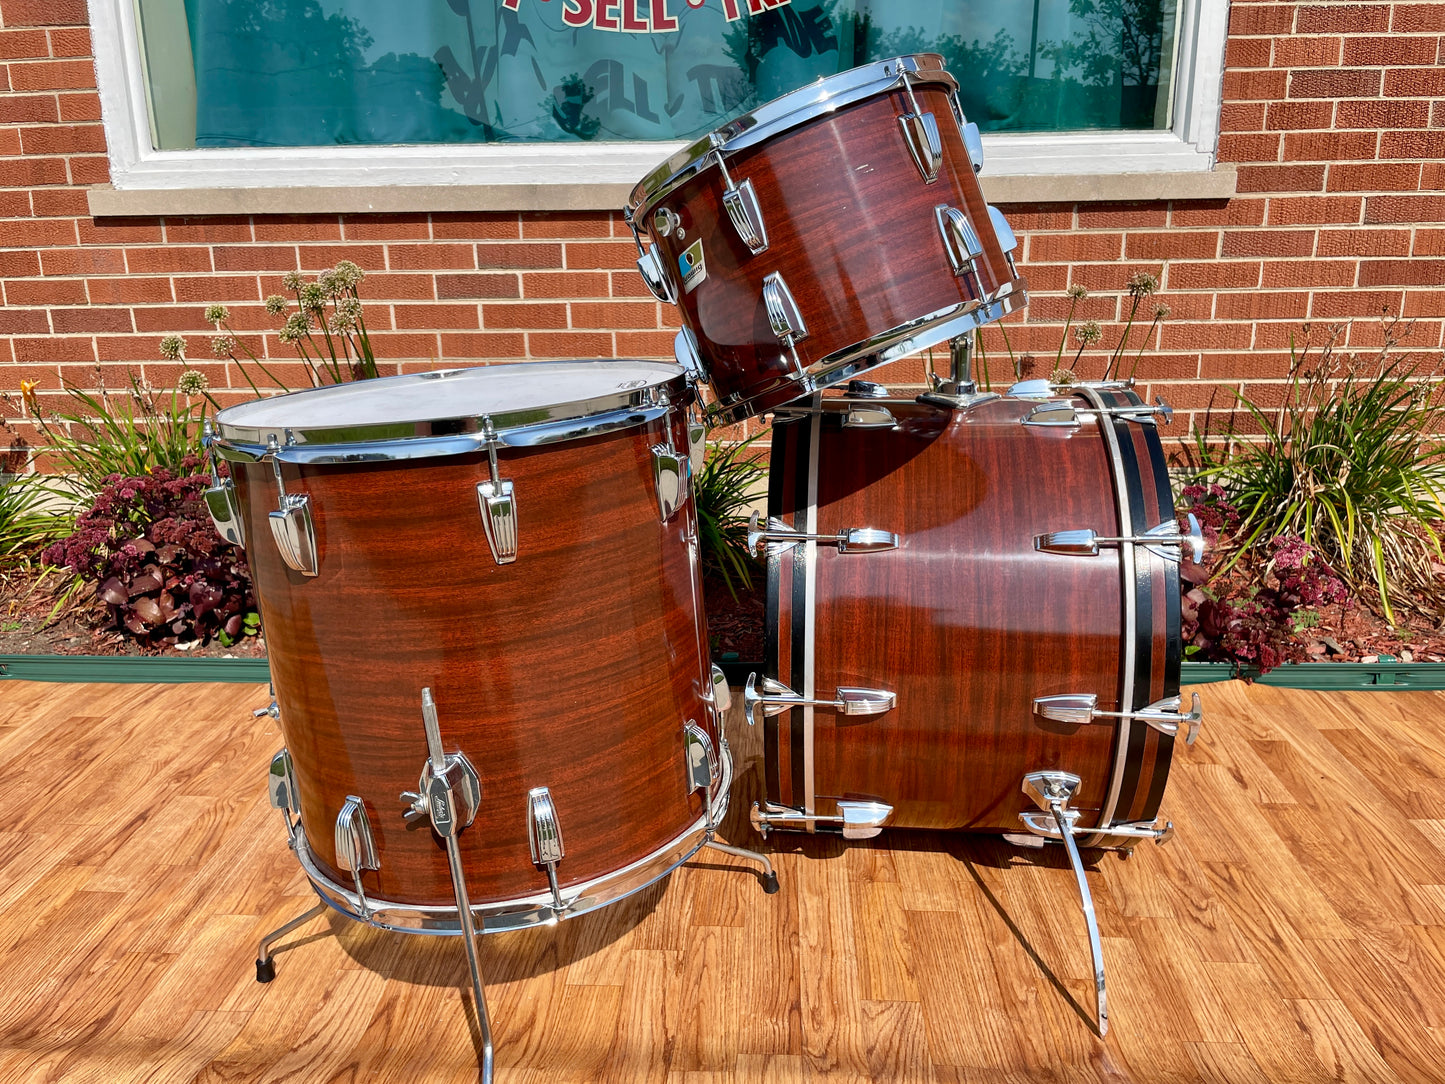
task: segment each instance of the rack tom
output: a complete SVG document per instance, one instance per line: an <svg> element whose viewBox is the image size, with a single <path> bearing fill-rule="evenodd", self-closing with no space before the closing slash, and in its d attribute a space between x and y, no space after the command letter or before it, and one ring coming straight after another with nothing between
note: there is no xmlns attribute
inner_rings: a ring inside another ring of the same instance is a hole
<svg viewBox="0 0 1445 1084"><path fill-rule="evenodd" d="M957 99L957 84L936 54L919 54L869 64L810 84L737 119L675 154L636 185L625 211L640 251L639 268L657 298L677 304L683 327L677 338L677 358L713 386L712 418L725 422L759 414L876 365L952 339L1026 303L1025 282L1013 264L1014 237L1002 215L985 202L976 174L983 160L976 126L966 123Z"/></svg>

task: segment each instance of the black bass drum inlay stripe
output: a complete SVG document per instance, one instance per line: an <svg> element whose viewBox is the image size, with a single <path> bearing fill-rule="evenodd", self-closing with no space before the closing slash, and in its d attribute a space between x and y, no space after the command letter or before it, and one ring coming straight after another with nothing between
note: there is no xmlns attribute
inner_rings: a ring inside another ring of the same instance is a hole
<svg viewBox="0 0 1445 1084"><path fill-rule="evenodd" d="M1164 561L1161 589L1165 592L1165 647L1163 696L1171 697L1179 694L1182 651L1180 603L1180 562ZM1146 428L1145 434L1162 521L1168 522L1174 520L1174 506L1171 485L1161 441L1156 428L1151 426ZM1175 740L1160 733L1150 786L1141 818L1150 822L1158 817L1170 770Z"/></svg>

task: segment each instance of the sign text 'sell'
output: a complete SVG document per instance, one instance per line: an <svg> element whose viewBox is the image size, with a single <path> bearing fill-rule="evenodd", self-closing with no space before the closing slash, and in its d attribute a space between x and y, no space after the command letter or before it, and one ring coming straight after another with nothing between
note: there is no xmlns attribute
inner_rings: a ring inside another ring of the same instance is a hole
<svg viewBox="0 0 1445 1084"><path fill-rule="evenodd" d="M684 3L691 8L700 8L716 0L562 0L562 20L567 26L576 27L591 26L600 30L636 33L663 33L678 31L678 21L667 9ZM744 15L752 15L791 4L791 0L719 0L728 21L736 21ZM502 0L503 7L513 11L518 10L522 0Z"/></svg>

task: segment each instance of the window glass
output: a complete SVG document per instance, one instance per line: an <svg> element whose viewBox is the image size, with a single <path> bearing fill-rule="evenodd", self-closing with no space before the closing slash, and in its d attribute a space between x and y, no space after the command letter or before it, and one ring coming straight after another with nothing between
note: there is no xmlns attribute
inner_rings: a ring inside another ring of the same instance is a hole
<svg viewBox="0 0 1445 1084"><path fill-rule="evenodd" d="M964 112L985 130L1036 131L1167 128L1177 0L342 0L138 0L153 143L159 147L285 147L368 144L678 140L694 138L792 88L871 60L924 51L941 52L959 83Z"/></svg>

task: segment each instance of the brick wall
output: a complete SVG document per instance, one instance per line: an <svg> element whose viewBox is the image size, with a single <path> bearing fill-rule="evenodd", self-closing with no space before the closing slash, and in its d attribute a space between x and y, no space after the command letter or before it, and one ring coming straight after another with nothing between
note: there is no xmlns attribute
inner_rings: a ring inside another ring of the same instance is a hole
<svg viewBox="0 0 1445 1084"><path fill-rule="evenodd" d="M649 298L633 268L633 251L619 217L602 214L391 215L112 220L88 218L85 188L109 175L83 0L0 0L0 389L13 395L0 411L32 443L13 396L22 380L37 381L42 401L59 402L62 380L94 388L99 366L109 387L122 385L127 368L160 387L174 381L179 366L157 360L161 334L189 334L192 360L216 389L245 388L238 374L210 360L203 305L225 302L257 351L284 361L295 356L266 331L276 324L259 307L287 270L314 271L347 257L369 272L363 291L378 353L395 370L513 359L600 356L671 356L671 312ZM1445 305L1445 2L1291 4L1233 2L1219 150L1221 162L1239 164L1239 195L1229 201L1005 206L1023 245L1020 262L1033 287L1027 315L1009 319L1009 343L1029 376L1051 370L1072 283L1096 291L1077 312L1104 325L1103 343L1082 355L1080 374L1097 377L1127 315L1118 293L1131 273L1155 274L1171 314L1155 332L1137 371L1148 395L1162 393L1185 413L1231 401L1218 390L1227 385L1267 402L1278 395L1292 335L1353 318L1347 342L1364 350L1379 341L1379 315L1387 310L1416 320L1406 346L1428 365L1439 361ZM1002 334L996 327L984 338L996 380L1008 371ZM921 380L921 364L907 360L877 373L890 383ZM295 365L283 369L298 387L303 377Z"/></svg>

